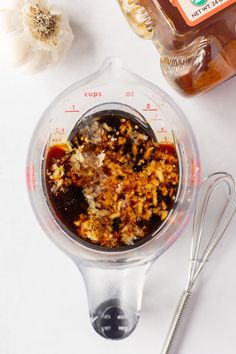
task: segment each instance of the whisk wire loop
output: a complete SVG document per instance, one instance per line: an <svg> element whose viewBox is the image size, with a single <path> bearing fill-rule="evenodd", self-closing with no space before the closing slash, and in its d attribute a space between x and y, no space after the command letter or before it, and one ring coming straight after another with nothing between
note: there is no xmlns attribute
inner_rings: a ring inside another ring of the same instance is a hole
<svg viewBox="0 0 236 354"><path fill-rule="evenodd" d="M193 228L193 235L191 249L191 260L187 285L187 289L191 290L197 278L202 270L208 259L211 255L221 239L234 214L236 206L235 197L236 194L235 189L235 181L231 175L224 173L217 173L210 176L203 181L198 202L198 206L195 210ZM212 233L209 236L204 233L207 220L206 215L209 208L209 205L214 193L222 183L227 186L227 200L226 200L221 213L217 220ZM201 251L202 241L208 238L205 248ZM202 197L203 193L205 197Z"/></svg>
<svg viewBox="0 0 236 354"><path fill-rule="evenodd" d="M234 178L230 175L222 172L223 173L216 173L206 178L202 183L194 216L193 229L193 236L191 246L191 250L190 265L187 285L181 297L168 332L166 339L162 348L161 354L169 354L174 353L174 346L177 335L183 322L184 315L190 302L192 292L191 291L200 273L223 236L235 213L236 209L236 187ZM223 205L222 211L217 219L212 232L206 232L206 225L209 220L207 218L207 213L210 208L210 202L215 192L221 184L225 184L227 187L227 194L226 201Z"/></svg>

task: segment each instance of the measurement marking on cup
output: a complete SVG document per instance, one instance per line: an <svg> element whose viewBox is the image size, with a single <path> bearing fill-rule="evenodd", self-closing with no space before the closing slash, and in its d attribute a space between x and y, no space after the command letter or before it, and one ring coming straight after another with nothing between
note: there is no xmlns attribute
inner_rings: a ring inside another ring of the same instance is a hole
<svg viewBox="0 0 236 354"><path fill-rule="evenodd" d="M60 143L64 140L63 139L58 137L54 137L52 140L52 142L56 143Z"/></svg>
<svg viewBox="0 0 236 354"><path fill-rule="evenodd" d="M150 103L147 103L145 108L142 110L145 112L157 112L159 110L160 106L158 105L156 108L152 107Z"/></svg>
<svg viewBox="0 0 236 354"><path fill-rule="evenodd" d="M35 168L34 164L32 165L28 165L26 168L26 180L28 191L34 191L36 188L36 179Z"/></svg>
<svg viewBox="0 0 236 354"><path fill-rule="evenodd" d="M168 129L167 131L163 126L161 129L157 130L157 133L168 133Z"/></svg>
<svg viewBox="0 0 236 354"><path fill-rule="evenodd" d="M86 97L95 99L96 98L101 97L103 96L103 92L99 91L86 91L85 93L84 91L84 96Z"/></svg>
<svg viewBox="0 0 236 354"><path fill-rule="evenodd" d="M158 111L158 109L154 108L150 108L148 109L146 108L142 110L145 112L151 112Z"/></svg>
<svg viewBox="0 0 236 354"><path fill-rule="evenodd" d="M76 107L76 105L72 105L72 108L64 111L66 113L76 113L80 112Z"/></svg>
<svg viewBox="0 0 236 354"><path fill-rule="evenodd" d="M56 128L55 130L55 134L64 134L65 133L65 129L63 128Z"/></svg>
<svg viewBox="0 0 236 354"><path fill-rule="evenodd" d="M125 94L126 97L134 97L134 92L132 91L126 91Z"/></svg>
<svg viewBox="0 0 236 354"><path fill-rule="evenodd" d="M163 120L163 119L156 115L153 117L149 118L149 121L158 121L156 120L161 121Z"/></svg>
<svg viewBox="0 0 236 354"><path fill-rule="evenodd" d="M60 143L64 140L65 128L63 127L59 127L55 128L55 129L52 135L52 142L56 143Z"/></svg>

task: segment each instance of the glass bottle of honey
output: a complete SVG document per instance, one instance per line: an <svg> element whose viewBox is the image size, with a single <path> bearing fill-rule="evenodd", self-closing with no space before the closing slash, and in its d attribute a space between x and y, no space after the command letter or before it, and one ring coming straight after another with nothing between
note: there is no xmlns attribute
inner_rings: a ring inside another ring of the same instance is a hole
<svg viewBox="0 0 236 354"><path fill-rule="evenodd" d="M189 96L205 92L215 86L235 75L236 75L236 0L117 0L123 12L136 33L143 38L148 39L152 39L154 43L161 55L161 67L164 75L170 83L174 87L183 94Z"/></svg>

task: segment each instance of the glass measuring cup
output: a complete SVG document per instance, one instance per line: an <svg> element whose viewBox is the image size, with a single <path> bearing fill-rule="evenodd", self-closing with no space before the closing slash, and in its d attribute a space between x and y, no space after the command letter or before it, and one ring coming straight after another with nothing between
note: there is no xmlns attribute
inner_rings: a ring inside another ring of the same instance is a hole
<svg viewBox="0 0 236 354"><path fill-rule="evenodd" d="M200 168L198 152L195 140L190 127L182 113L165 93L155 86L140 78L130 71L122 66L118 59L108 59L98 72L68 88L56 98L43 114L34 132L30 145L27 163L27 180L30 199L33 209L40 224L46 233L77 265L82 274L86 285L91 322L96 331L103 337L113 339L121 339L127 337L135 328L139 318L145 277L154 260L162 254L181 234L191 215L199 186L200 174ZM104 111L121 111L136 118L138 122L151 131L157 141L165 143L169 142L174 143L178 154L180 174L180 180L177 197L173 208L168 217L158 230L154 231L144 242L129 247L113 249L101 248L83 242L65 229L58 219L50 206L45 189L44 173L45 163L45 157L50 146L67 140L71 133L81 121L85 121L95 114Z"/></svg>

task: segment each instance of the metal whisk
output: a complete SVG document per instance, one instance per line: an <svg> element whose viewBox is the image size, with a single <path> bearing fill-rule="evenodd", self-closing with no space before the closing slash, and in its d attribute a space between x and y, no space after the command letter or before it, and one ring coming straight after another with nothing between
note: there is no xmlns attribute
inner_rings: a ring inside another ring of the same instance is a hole
<svg viewBox="0 0 236 354"><path fill-rule="evenodd" d="M161 354L169 354L174 353L174 345L182 323L184 315L190 301L194 284L206 263L218 244L231 221L236 211L236 189L234 177L226 173L215 173L204 180L202 183L198 200L197 206L195 211L193 227L193 235L191 249L190 267L187 285L180 299L166 338ZM222 209L223 210L215 224L212 232L210 233L206 232L205 227L208 221L206 217L209 210L209 203L213 195L221 184L225 184L227 187L227 199Z"/></svg>

